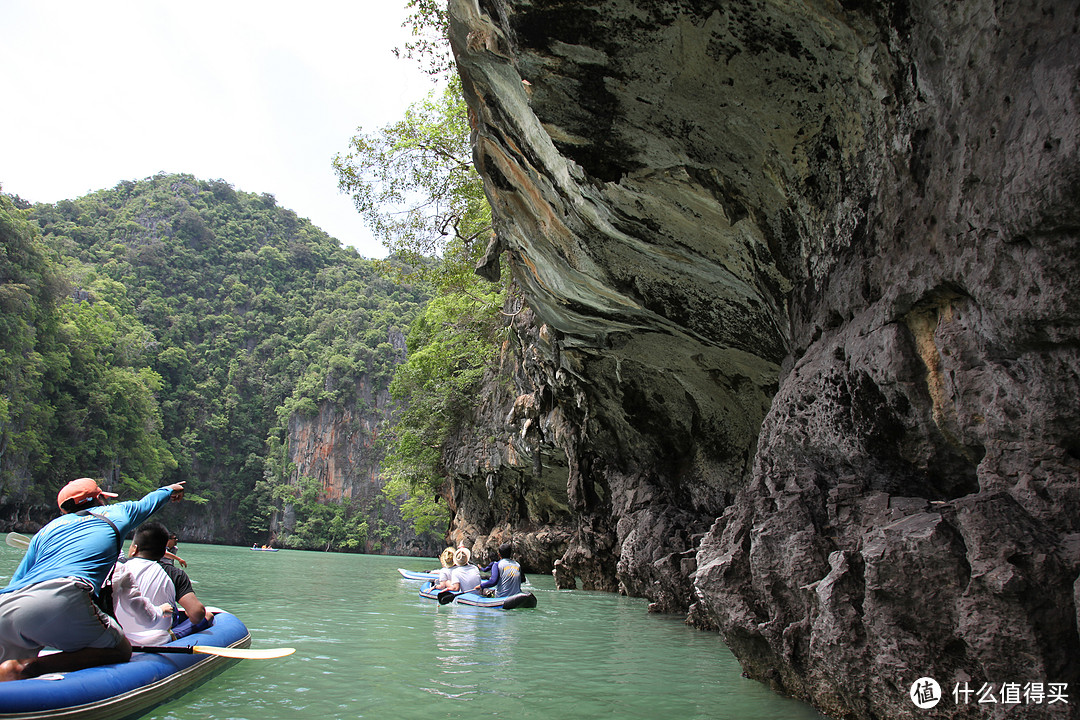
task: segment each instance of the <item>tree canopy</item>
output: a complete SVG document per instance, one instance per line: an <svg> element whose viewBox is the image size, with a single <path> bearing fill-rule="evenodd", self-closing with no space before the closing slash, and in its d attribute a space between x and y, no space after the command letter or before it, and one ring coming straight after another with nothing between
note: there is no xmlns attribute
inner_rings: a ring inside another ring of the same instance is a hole
<svg viewBox="0 0 1080 720"><path fill-rule="evenodd" d="M395 258L411 265L412 271L428 279L443 292L462 290L473 285L473 269L492 236L491 211L484 194L482 181L472 164L467 111L459 80L454 79L441 91L433 91L425 100L410 107L402 119L373 133L360 132L351 139L348 153L337 155L333 162L341 191L350 193L359 212Z"/></svg>
<svg viewBox="0 0 1080 720"><path fill-rule="evenodd" d="M101 276L67 274L56 255L43 245L36 230L9 198L0 198L0 316L0 496L19 505L52 504L58 487L51 479L96 474L115 487L145 492L178 465L161 435L162 419L157 397L163 381L151 366L152 336L134 316L123 312L128 303L123 287Z"/></svg>
<svg viewBox="0 0 1080 720"><path fill-rule="evenodd" d="M411 326L407 359L398 369L390 390L403 408L391 430L384 492L402 505L402 512L417 531L442 530L446 518L436 499L445 489L444 449L462 423L469 422L482 377L493 367L504 319L499 311L505 301L506 281L492 285L475 275L475 268L493 236L490 207L484 193L483 182L472 163L468 118L460 81L443 61L447 53L445 9L438 3L415 0L410 5L416 43L408 46L409 51L430 60L430 72L446 76L444 88L411 107L401 120L372 133L357 132L347 153L334 159L340 189L351 194L358 210L392 253L432 284L436 295Z"/></svg>

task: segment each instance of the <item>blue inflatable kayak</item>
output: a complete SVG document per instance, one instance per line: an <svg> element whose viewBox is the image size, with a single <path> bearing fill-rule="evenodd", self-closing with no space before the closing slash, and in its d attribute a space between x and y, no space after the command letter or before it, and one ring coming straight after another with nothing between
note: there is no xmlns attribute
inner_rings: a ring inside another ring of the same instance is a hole
<svg viewBox="0 0 1080 720"><path fill-rule="evenodd" d="M144 712L151 707L182 693L234 663L236 659L203 654L160 654L136 652L128 663L101 666L37 678L0 683L0 720L33 720L59 718L66 720L113 720ZM195 645L240 648L249 648L251 639L247 629L237 617L227 612L215 613L213 626L206 630L166 644L181 647Z"/></svg>
<svg viewBox="0 0 1080 720"><path fill-rule="evenodd" d="M408 570L401 568L397 568L403 578L411 580L434 580L438 577L437 574L429 572L415 571Z"/></svg>
<svg viewBox="0 0 1080 720"><path fill-rule="evenodd" d="M421 588L419 593L422 598L438 600L442 604L453 602L464 605L502 609L535 608L537 604L536 598L532 593L524 592L505 597L488 597L474 592L443 594L451 591L436 591L430 582L426 582Z"/></svg>
<svg viewBox="0 0 1080 720"><path fill-rule="evenodd" d="M480 607L497 608L509 610L519 608L536 608L537 600L533 593L523 592L505 597L489 597L473 592L457 594L454 598L454 602L460 604Z"/></svg>

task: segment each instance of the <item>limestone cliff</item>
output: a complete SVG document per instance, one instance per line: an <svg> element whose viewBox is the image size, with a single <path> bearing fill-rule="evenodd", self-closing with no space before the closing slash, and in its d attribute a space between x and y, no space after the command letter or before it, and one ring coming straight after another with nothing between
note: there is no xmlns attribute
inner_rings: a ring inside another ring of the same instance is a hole
<svg viewBox="0 0 1080 720"><path fill-rule="evenodd" d="M353 393L356 400L345 405L322 402L315 416L294 415L289 419L286 445L289 461L295 468L290 480L294 482L301 476L314 478L320 483L323 498L332 502L353 501L366 514L370 533L363 551L398 555L435 556L442 547L431 538L417 536L409 523L402 520L399 509L385 500L382 494L383 479L379 471L386 449L379 444L380 433L391 423L394 406L384 382L376 385L368 376L361 376ZM296 521L294 508L287 503L273 523L272 532L289 531ZM398 331L392 331L387 339L403 359L405 351L405 337ZM395 526L399 529L386 538L378 537L379 524Z"/></svg>
<svg viewBox="0 0 1080 720"><path fill-rule="evenodd" d="M483 461L457 460L458 528L493 522L491 507L502 507L507 530L533 523L526 486L539 475L556 512L559 578L650 597L661 610L689 610L693 623L719 631L751 675L843 717L914 717L907 689L924 674L942 683L1078 682L1080 579L1080 335L1078 5L1061 1L806 0L741 2L451 0L452 42L471 108L476 156L497 220L487 269L505 257L530 309L513 323L522 342L509 389L488 399L498 435L475 440ZM1065 717L1071 707L1027 707L1028 717ZM492 502L471 513L460 507L479 487ZM972 717L976 710L948 701L937 716ZM516 476L520 490L498 494Z"/></svg>

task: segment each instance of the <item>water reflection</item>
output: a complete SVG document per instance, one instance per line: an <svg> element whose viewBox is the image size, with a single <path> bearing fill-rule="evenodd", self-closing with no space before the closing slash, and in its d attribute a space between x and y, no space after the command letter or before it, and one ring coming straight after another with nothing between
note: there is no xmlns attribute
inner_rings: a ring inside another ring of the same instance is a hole
<svg viewBox="0 0 1080 720"><path fill-rule="evenodd" d="M475 618L463 613L453 612L458 608L446 608L445 612L437 612L433 619L432 627L437 649L435 656L439 673L431 679L433 687L423 688L429 692L446 697L462 698L479 693L479 684L472 672L472 667L480 663L474 658L478 639Z"/></svg>

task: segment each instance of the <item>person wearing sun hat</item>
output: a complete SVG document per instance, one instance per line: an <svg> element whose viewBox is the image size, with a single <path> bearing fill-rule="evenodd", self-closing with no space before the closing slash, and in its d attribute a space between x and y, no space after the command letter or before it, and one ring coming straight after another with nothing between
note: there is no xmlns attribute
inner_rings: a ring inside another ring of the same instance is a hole
<svg viewBox="0 0 1080 720"><path fill-rule="evenodd" d="M446 547L439 556L441 567L431 572L436 573L437 577L433 584L436 589L445 589L449 584L454 566L454 557L455 549L452 547Z"/></svg>
<svg viewBox="0 0 1080 720"><path fill-rule="evenodd" d="M167 502L183 500L184 482L156 489L139 500L106 505L106 499L118 496L102 489L94 479L80 478L67 483L58 493L57 503L63 514L46 525L34 537L7 587L0 588L0 682L130 660L131 648L117 622L98 608L92 598L99 593L122 548L124 537ZM56 648L62 652L36 657L43 647Z"/></svg>
<svg viewBox="0 0 1080 720"><path fill-rule="evenodd" d="M471 551L467 548L462 547L457 549L454 554L454 560L455 566L452 571L450 581L446 589L455 592L468 592L477 588L480 584L482 579L477 565L471 564Z"/></svg>

